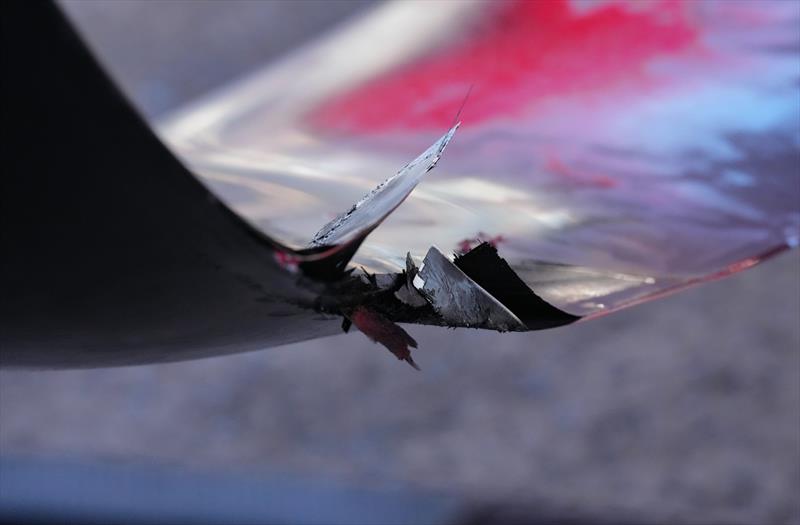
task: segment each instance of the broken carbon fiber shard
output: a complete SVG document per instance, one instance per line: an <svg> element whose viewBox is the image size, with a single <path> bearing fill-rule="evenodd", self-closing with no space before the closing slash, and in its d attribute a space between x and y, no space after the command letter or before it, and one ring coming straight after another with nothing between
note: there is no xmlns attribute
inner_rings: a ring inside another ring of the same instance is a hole
<svg viewBox="0 0 800 525"><path fill-rule="evenodd" d="M501 331L527 331L526 325L510 310L469 277L435 247L431 247L413 280L413 285L430 303L436 311L448 325L491 329Z"/></svg>
<svg viewBox="0 0 800 525"><path fill-rule="evenodd" d="M565 312L551 305L538 296L511 268L506 261L499 256L496 248L489 243L484 242L466 253L455 258L454 264L483 289L513 312L526 326L528 330L535 330L561 326L577 321L580 317Z"/></svg>
<svg viewBox="0 0 800 525"><path fill-rule="evenodd" d="M404 201L426 173L435 167L447 145L453 137L460 124L458 122L444 135L419 156L399 170L398 173L387 179L356 203L350 209L322 227L314 236L310 244L311 247L327 246L351 242L362 239L373 230Z"/></svg>
<svg viewBox="0 0 800 525"><path fill-rule="evenodd" d="M417 268L409 252L406 257L406 272L391 274L370 274L365 271L363 275L353 276L331 285L330 292L320 303L326 306L320 311L339 314L344 317L343 330L348 329L351 321L372 341L380 343L399 358L418 368L411 358L411 348L417 348L412 338L396 323L408 323L452 327L468 327L502 331L524 331L546 329L571 323L581 318L560 310L538 297L516 274L490 244L482 244L452 262L435 247L430 248L422 264Z"/></svg>
<svg viewBox="0 0 800 525"><path fill-rule="evenodd" d="M352 206L347 212L341 214L321 228L313 237L307 249L296 252L302 256L323 252L335 246L340 248L330 256L313 259L299 264L305 274L315 279L323 281L335 281L344 275L348 263L366 237L407 198L425 174L435 167L447 145L453 137L461 123L456 123L452 128L414 160L404 166L394 175L384 181Z"/></svg>
<svg viewBox="0 0 800 525"><path fill-rule="evenodd" d="M394 294L396 298L406 305L417 308L427 305L429 303L425 298L413 285L413 281L417 274L418 270L413 261L410 253L407 253L406 259L405 284L398 289Z"/></svg>

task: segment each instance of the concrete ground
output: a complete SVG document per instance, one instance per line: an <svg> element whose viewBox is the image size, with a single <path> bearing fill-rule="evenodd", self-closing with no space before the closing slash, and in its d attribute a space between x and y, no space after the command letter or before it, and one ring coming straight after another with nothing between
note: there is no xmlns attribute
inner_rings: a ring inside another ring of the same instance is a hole
<svg viewBox="0 0 800 525"><path fill-rule="evenodd" d="M599 517L624 516L656 522L707 523L800 523L800 253L796 250L746 272L591 322L544 332L503 335L479 331L409 327L421 345L415 356L423 371L418 373L357 333L253 353L184 363L99 370L46 372L0 371L0 453L4 455L131 461L234 471L266 471L327 478L363 486L400 485L449 493L469 501L525 510L547 508ZM82 20L104 21L94 38L109 43L105 53L123 55L133 46L106 3L69 4ZM161 98L147 95L148 69L133 56L128 64L129 88L148 114L158 114L180 98L210 87L205 80L185 93L166 90ZM180 4L168 4L159 18L176 31L190 30L180 20L190 19L198 32L206 30L213 4L206 15L181 15ZM125 3L127 25L151 19L144 4ZM358 6L337 3L339 11L306 29L315 31ZM157 48L171 38L165 30L141 45ZM273 10L254 22L277 18L286 4L269 4ZM280 48L268 41L263 49Z"/></svg>

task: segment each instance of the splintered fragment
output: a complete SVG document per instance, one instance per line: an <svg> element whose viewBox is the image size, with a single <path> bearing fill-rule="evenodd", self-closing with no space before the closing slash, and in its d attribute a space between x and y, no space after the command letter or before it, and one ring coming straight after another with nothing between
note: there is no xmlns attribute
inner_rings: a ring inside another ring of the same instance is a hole
<svg viewBox="0 0 800 525"><path fill-rule="evenodd" d="M454 264L475 283L515 314L530 330L550 328L564 325L577 321L579 317L565 312L548 303L536 294L514 271L504 259L499 256L496 246L489 240L455 258Z"/></svg>
<svg viewBox="0 0 800 525"><path fill-rule="evenodd" d="M396 356L400 360L408 362L414 369L421 370L412 358L409 346L417 349L417 343L403 328L378 313L363 307L358 307L350 314L350 319L361 332L374 342L380 343Z"/></svg>
<svg viewBox="0 0 800 525"><path fill-rule="evenodd" d="M435 247L431 247L412 282L414 287L427 299L437 313L449 326L464 326L502 331L524 331L528 328L515 314L468 276Z"/></svg>
<svg viewBox="0 0 800 525"><path fill-rule="evenodd" d="M407 253L406 262L406 282L395 292L394 296L403 303L414 308L421 308L429 303L422 294L414 287L413 282L418 270L413 261L410 253Z"/></svg>
<svg viewBox="0 0 800 525"><path fill-rule="evenodd" d="M310 247L329 246L351 242L357 242L375 228L404 201L425 174L435 166L460 124L456 124L443 136L418 157L403 167L398 173L387 179L356 203L347 211L322 227L314 236L310 244Z"/></svg>

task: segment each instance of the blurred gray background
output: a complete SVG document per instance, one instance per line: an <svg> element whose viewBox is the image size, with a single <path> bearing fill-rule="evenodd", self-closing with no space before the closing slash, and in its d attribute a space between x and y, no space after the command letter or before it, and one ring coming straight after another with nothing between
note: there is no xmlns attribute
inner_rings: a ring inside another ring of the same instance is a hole
<svg viewBox="0 0 800 525"><path fill-rule="evenodd" d="M414 355L424 371L418 374L357 332L255 353L174 364L98 370L46 372L0 371L0 452L7 457L81 458L174 465L203 470L285 473L302 477L331 479L356 486L401 486L451 495L470 502L516 509L520 516L546 508L586 516L624 516L650 522L717 523L800 523L800 255L797 250L741 274L592 322L544 332L504 335L478 331L410 327L421 347ZM152 118L277 57L368 5L364 2L67 2L63 5L143 114Z"/></svg>

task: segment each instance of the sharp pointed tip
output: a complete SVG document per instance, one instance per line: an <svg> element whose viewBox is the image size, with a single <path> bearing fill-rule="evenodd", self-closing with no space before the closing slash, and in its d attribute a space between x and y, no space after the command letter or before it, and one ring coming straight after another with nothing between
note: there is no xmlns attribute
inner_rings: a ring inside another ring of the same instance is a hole
<svg viewBox="0 0 800 525"><path fill-rule="evenodd" d="M421 369L410 356L405 359L405 360L408 364L416 370L419 371L421 371Z"/></svg>

